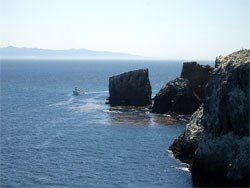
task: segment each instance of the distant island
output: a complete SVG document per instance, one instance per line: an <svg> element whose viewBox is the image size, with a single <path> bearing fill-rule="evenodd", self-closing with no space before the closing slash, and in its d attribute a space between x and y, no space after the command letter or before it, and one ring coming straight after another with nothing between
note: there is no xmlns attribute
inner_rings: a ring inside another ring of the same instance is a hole
<svg viewBox="0 0 250 188"><path fill-rule="evenodd" d="M58 59L62 58L63 59L140 59L144 58L144 57L137 55L116 52L100 51L96 51L85 49L76 49L54 50L49 49L31 48L22 48L11 46L7 47L0 48L0 58L5 59L48 59L46 58Z"/></svg>

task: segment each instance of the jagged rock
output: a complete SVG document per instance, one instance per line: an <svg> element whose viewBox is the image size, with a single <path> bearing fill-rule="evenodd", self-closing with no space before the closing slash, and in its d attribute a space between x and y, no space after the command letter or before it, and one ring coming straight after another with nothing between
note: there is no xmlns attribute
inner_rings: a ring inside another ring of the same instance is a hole
<svg viewBox="0 0 250 188"><path fill-rule="evenodd" d="M200 184L204 182L207 186L209 182L211 186L249 186L249 145L250 141L249 132L249 80L250 50L245 50L236 52L224 58L217 59L217 68L207 86L206 91L206 99L204 105L204 116L202 122L204 129L204 133L196 151L196 152L191 169L193 179Z"/></svg>
<svg viewBox="0 0 250 188"><path fill-rule="evenodd" d="M141 70L137 70L124 73L119 75L113 76L109 78L109 95L110 95L108 99L110 105L115 106L123 105L128 106L142 106L151 105L151 96L152 94L151 87L148 75L148 69L139 69Z"/></svg>
<svg viewBox="0 0 250 188"><path fill-rule="evenodd" d="M179 153L183 154L187 153L191 158L183 159L191 163L190 168L194 184L200 186L232 186L237 187L242 186L249 187L249 145L250 141L249 132L249 80L250 50L243 50L231 54L225 57L220 57L216 59L216 69L214 70L206 88L206 94L203 109L203 114L196 112L193 116L186 130L175 142L173 148ZM196 129L199 131L192 131L192 122L199 122L193 125L201 125L201 129ZM183 144L191 145L197 147L196 151L193 146L189 151L185 151L189 147L183 147ZM192 140L199 140L198 146L194 145ZM183 155L174 155L182 159ZM190 139L192 135L197 138Z"/></svg>
<svg viewBox="0 0 250 188"><path fill-rule="evenodd" d="M198 110L192 115L186 127L186 129L179 137L175 139L173 143L169 148L173 153L175 157L187 163L191 163L191 162L194 157L195 151L201 138L202 133L201 135L203 129L201 125L201 118L203 114L203 106L200 106Z"/></svg>
<svg viewBox="0 0 250 188"><path fill-rule="evenodd" d="M167 83L159 92L154 98L154 103L152 108L152 112L155 113L161 113L161 114L170 112L174 112L178 114L191 114L199 107L200 103L198 99L194 94L190 84L188 80L182 78L178 78L174 80Z"/></svg>
<svg viewBox="0 0 250 188"><path fill-rule="evenodd" d="M181 72L181 78L178 78L170 82L164 87L160 90L158 94L154 98L154 102L152 110L153 113L169 113L174 112L178 114L192 114L199 106L204 97L204 88L208 81L210 77L211 73L213 69L212 67L208 65L204 66L196 63L197 62L187 62L183 64L182 74Z"/></svg>
<svg viewBox="0 0 250 188"><path fill-rule="evenodd" d="M181 74L181 78L185 78L185 79L189 80L190 83L192 88L195 93L201 100L204 99L205 94L204 93L205 87L210 77L212 70L213 72L213 67L212 67L208 65L201 65L196 62L184 62Z"/></svg>

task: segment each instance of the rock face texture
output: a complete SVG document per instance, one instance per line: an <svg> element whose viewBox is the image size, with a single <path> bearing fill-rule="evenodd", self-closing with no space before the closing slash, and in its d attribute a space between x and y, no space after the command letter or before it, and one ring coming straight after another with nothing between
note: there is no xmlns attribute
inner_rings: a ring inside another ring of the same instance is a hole
<svg viewBox="0 0 250 188"><path fill-rule="evenodd" d="M249 132L249 80L250 50L243 50L231 54L225 57L220 57L216 59L216 68L213 72L211 78L206 87L206 94L203 109L203 113L200 108L193 116L187 127L186 131L180 136L179 136L171 147L175 155L185 161L190 162L191 166L190 169L194 183L200 186L232 186L237 187L242 186L249 187L249 145L250 141ZM178 153L184 154L186 153L192 157L182 158ZM185 145L192 145L190 151ZM198 140L198 145L197 143L192 140Z"/></svg>
<svg viewBox="0 0 250 188"><path fill-rule="evenodd" d="M185 79L181 78L174 79L176 80L171 81L164 86L155 97L154 100L154 104L152 108L152 112L155 113L159 113L161 114L169 112L174 112L178 114L191 114L199 107L200 103L198 99L194 94L189 81Z"/></svg>
<svg viewBox="0 0 250 188"><path fill-rule="evenodd" d="M211 66L207 65L206 66L198 64L195 62L187 62L183 64L181 78L178 78L166 84L159 92L154 98L154 103L152 109L152 113L160 113L162 114L167 113L171 113L173 112L179 114L191 114L195 112L200 105L202 100L204 99L204 89L207 83L210 78L211 73L213 69Z"/></svg>
<svg viewBox="0 0 250 188"><path fill-rule="evenodd" d="M137 70L124 73L119 75L113 76L109 78L109 95L110 95L108 99L111 106L117 106L121 105L128 106L144 106L151 105L151 96L152 94L151 87L148 75L148 69L139 69L141 70Z"/></svg>
<svg viewBox="0 0 250 188"><path fill-rule="evenodd" d="M183 63L183 66L181 74L181 78L188 79L194 92L201 100L203 100L205 96L204 91L205 91L205 87L207 83L210 78L211 72L213 71L213 67L212 67L208 65L201 65L196 62L187 62Z"/></svg>
<svg viewBox="0 0 250 188"><path fill-rule="evenodd" d="M202 135L203 128L201 125L201 118L203 114L203 106L200 106L198 110L193 114L189 121L187 125L186 131L183 132L179 137L175 139L173 143L169 148L169 150L173 151L174 156L182 161L187 163L191 163L194 157L195 151L197 148Z"/></svg>

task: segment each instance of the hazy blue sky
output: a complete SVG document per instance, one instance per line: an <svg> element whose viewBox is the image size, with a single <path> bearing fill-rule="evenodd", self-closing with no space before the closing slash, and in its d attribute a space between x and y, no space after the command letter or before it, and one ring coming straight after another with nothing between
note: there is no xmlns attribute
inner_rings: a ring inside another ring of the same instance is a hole
<svg viewBox="0 0 250 188"><path fill-rule="evenodd" d="M243 48L250 48L250 0L0 0L0 31L1 47L5 47L11 45L19 47L33 47L53 49L84 48L95 50L100 50L131 53L149 57L165 58L169 59L213 59L220 54L224 55Z"/></svg>

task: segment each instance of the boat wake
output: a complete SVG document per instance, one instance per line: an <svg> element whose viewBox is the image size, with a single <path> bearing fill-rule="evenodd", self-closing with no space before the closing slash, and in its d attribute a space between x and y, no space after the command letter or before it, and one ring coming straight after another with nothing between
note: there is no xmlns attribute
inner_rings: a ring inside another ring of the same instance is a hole
<svg viewBox="0 0 250 188"><path fill-rule="evenodd" d="M73 106L69 106L68 109L75 110L83 112L84 112L88 111L87 112L99 110L105 109L105 106L103 105L92 103L86 103L88 104Z"/></svg>
<svg viewBox="0 0 250 188"><path fill-rule="evenodd" d="M90 92L86 91L85 94L89 95L87 94L97 94L108 93L110 91L88 91Z"/></svg>
<svg viewBox="0 0 250 188"><path fill-rule="evenodd" d="M70 104L74 101L74 97L70 97L68 100L59 102L52 104L48 105L49 107L54 106L61 106Z"/></svg>
<svg viewBox="0 0 250 188"><path fill-rule="evenodd" d="M103 110L108 107L105 104L105 99L107 96L108 91L88 91L84 93L85 94L80 96L66 95L70 98L68 100L59 102L52 104L49 105L49 107L61 107L66 108L72 110L83 112L92 112L98 110Z"/></svg>

